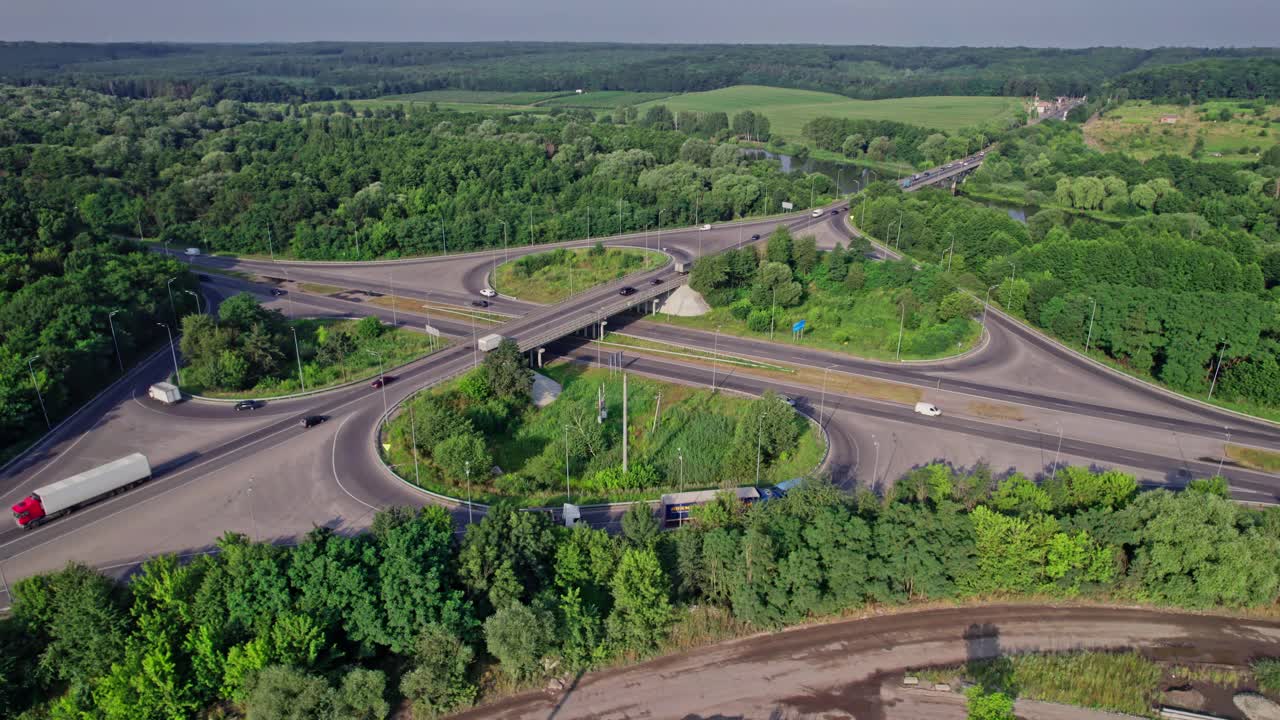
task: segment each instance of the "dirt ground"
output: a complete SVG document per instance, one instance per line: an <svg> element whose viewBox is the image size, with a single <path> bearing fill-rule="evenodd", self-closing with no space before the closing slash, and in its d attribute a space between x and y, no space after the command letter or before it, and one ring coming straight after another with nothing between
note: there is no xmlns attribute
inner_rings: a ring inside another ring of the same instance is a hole
<svg viewBox="0 0 1280 720"><path fill-rule="evenodd" d="M526 693L471 710L456 717L470 719L537 720L663 718L702 720L740 718L815 718L873 720L925 717L952 717L953 698L884 690L905 668L958 663L1013 652L1057 652L1079 649L1152 649L1166 661L1244 665L1254 656L1280 655L1280 622L1116 608L1044 607L1010 605L921 611L811 627L748 638L632 666L590 674L571 680L566 690Z"/></svg>

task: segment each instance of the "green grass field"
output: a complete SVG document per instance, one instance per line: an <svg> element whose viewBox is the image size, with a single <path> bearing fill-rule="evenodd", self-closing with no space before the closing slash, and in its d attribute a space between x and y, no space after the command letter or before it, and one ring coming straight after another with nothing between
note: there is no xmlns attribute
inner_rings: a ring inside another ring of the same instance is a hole
<svg viewBox="0 0 1280 720"><path fill-rule="evenodd" d="M592 255L589 248L579 248L566 251L562 250L528 256L500 265L497 269L495 287L502 294L533 302L551 304L599 284L624 277L630 274L660 267L666 260L665 254L647 250L610 248L600 255ZM551 253L562 260L527 273L528 263L548 258Z"/></svg>
<svg viewBox="0 0 1280 720"><path fill-rule="evenodd" d="M579 504L657 499L661 492L755 484L753 471L741 476L726 476L726 459L736 427L754 410L753 400L710 390L656 381L634 375L628 377L629 462L652 466L658 473L659 484L645 489L585 492L583 477L621 462L622 381L618 375L572 363L561 363L539 370L562 385L563 393L545 408L531 408L502 422L500 430L485 433L485 441L502 476L472 474L471 493L475 502L509 501L525 506L564 502L563 438L566 426L597 428L594 412L598 389L603 386L608 415L602 430L608 445L595 457L570 463L572 501ZM427 460L420 456L416 473L407 436L407 412L392 421L387 459L400 476L433 491L464 498L468 488L449 480ZM798 414L794 418L802 433L795 448L761 467L761 484L770 484L805 475L814 469L825 453L825 441L816 426ZM461 380L427 391L438 395L459 387Z"/></svg>
<svg viewBox="0 0 1280 720"><path fill-rule="evenodd" d="M620 106L635 105L668 97L670 92L591 91L578 94L573 90L548 92L519 92L452 90L439 90L386 96L370 100L353 101L353 105L365 104L386 105L436 102L440 108L464 111L491 112L497 109L522 111L526 112L545 111L555 107L600 110L611 110Z"/></svg>
<svg viewBox="0 0 1280 720"><path fill-rule="evenodd" d="M1264 151L1276 143L1280 135L1280 105L1268 105L1261 116L1255 114L1251 103L1231 101L1210 101L1200 105L1185 106L1153 104L1147 101L1131 101L1109 111L1085 125L1085 139L1094 146L1107 151L1122 151L1143 160L1165 153L1190 156L1198 136L1205 140L1201 160L1228 162L1249 162L1255 159L1254 147ZM1228 120L1220 120L1218 114L1225 108L1233 116ZM1160 122L1164 116L1177 117L1176 122L1169 124Z"/></svg>
<svg viewBox="0 0 1280 720"><path fill-rule="evenodd" d="M823 116L877 120L889 120L945 130L955 130L998 118L1022 106L1019 98L954 96L899 98L873 101L857 100L830 93L762 86L741 85L705 92L678 95L645 104L664 104L672 111L687 110L701 112L723 111L731 115L746 109L764 113L770 120L772 131L793 142L802 140L801 132L805 122Z"/></svg>
<svg viewBox="0 0 1280 720"><path fill-rule="evenodd" d="M895 360L899 335L899 309L886 291L874 291L860 294L854 298L834 297L819 288L813 288L803 305L780 312L772 337L778 342L797 342L806 345L873 359ZM928 325L914 330L906 327L902 337L901 360L921 360L952 356L970 349L980 336L980 324L971 320L957 321L960 325ZM718 326L723 333L746 337L769 339L768 329L758 333L749 329L746 322L733 316L729 307L724 305L698 317L674 317L664 320L674 324L714 331ZM792 340L790 330L792 322L806 320L803 339Z"/></svg>

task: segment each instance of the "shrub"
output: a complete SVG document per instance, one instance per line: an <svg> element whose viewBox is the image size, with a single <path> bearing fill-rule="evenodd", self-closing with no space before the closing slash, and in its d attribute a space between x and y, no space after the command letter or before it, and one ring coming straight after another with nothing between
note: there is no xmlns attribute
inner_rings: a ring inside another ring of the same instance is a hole
<svg viewBox="0 0 1280 720"><path fill-rule="evenodd" d="M742 320L746 320L752 312L753 307L751 301L747 297L734 302L730 306L730 312L735 319Z"/></svg>
<svg viewBox="0 0 1280 720"><path fill-rule="evenodd" d="M757 332L766 332L770 329L771 321L770 312L763 310L752 310L747 318L747 325L750 330Z"/></svg>

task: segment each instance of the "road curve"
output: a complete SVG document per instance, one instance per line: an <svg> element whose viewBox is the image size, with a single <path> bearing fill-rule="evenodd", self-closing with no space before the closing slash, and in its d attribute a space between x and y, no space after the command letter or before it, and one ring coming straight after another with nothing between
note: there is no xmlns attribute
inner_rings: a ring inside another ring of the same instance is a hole
<svg viewBox="0 0 1280 720"><path fill-rule="evenodd" d="M998 605L908 612L770 633L707 647L637 665L587 674L570 683L565 691L532 691L454 715L457 720L510 720L651 717L834 717L883 718L890 714L880 696L880 684L906 669L994 657L1005 653L1086 649L1136 649L1169 661L1246 665L1251 658L1280 654L1280 622L1127 608Z"/></svg>

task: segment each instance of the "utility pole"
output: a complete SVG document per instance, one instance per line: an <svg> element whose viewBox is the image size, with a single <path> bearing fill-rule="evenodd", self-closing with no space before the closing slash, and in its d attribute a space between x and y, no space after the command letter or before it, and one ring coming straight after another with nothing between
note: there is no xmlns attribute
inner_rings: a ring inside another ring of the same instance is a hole
<svg viewBox="0 0 1280 720"><path fill-rule="evenodd" d="M291 329L295 346L295 355L298 367L300 385L303 392L305 392L305 378L301 361L299 342L297 338L296 327L291 325L290 329Z"/></svg>
<svg viewBox="0 0 1280 720"><path fill-rule="evenodd" d="M47 429L51 429L51 424L42 396L37 379L34 373L32 364L35 359L39 359L39 354L27 359L29 371L34 388L46 422Z"/></svg>
<svg viewBox="0 0 1280 720"><path fill-rule="evenodd" d="M273 241L271 228L269 226L268 231L268 235L269 249L271 256L271 260L274 264L276 261L274 254Z"/></svg>
<svg viewBox="0 0 1280 720"><path fill-rule="evenodd" d="M987 313L990 303L990 295L992 290L1000 285L994 285L988 288L985 299L981 324L984 330L986 330L986 323Z"/></svg>
<svg viewBox="0 0 1280 720"><path fill-rule="evenodd" d="M565 459L566 467L565 471L566 483L566 502L571 502L570 483L570 478L569 427L566 423L565 427Z"/></svg>
<svg viewBox="0 0 1280 720"><path fill-rule="evenodd" d="M1230 428L1224 428L1226 431L1226 439L1224 446L1223 454L1220 458L1219 464L1215 476L1222 477L1222 468L1226 453L1227 453L1227 449L1230 443L1231 433Z"/></svg>
<svg viewBox="0 0 1280 720"><path fill-rule="evenodd" d="M774 340L774 334L776 310L776 283L772 292L773 298L771 305L770 330L770 340Z"/></svg>
<svg viewBox="0 0 1280 720"><path fill-rule="evenodd" d="M411 398L407 403L409 407L411 430L411 441L413 448L415 479L415 483L420 485L419 464L418 449L416 443L416 424L414 410L414 404Z"/></svg>
<svg viewBox="0 0 1280 720"><path fill-rule="evenodd" d="M623 403L622 416L622 465L624 475L628 470L628 432L629 428L627 388L627 377L625 371L622 374L623 387L622 398Z"/></svg>
<svg viewBox="0 0 1280 720"><path fill-rule="evenodd" d="M679 491L683 493L683 480L684 476L683 469L683 457L682 448L677 448L679 464Z"/></svg>
<svg viewBox="0 0 1280 720"><path fill-rule="evenodd" d="M620 236L623 232L623 200L619 197L618 204L618 210L619 228L618 233Z"/></svg>
<svg viewBox="0 0 1280 720"><path fill-rule="evenodd" d="M199 314L203 312L201 308L200 297L195 291L189 290L182 291L189 294L195 298L197 306L197 313Z"/></svg>
<svg viewBox="0 0 1280 720"><path fill-rule="evenodd" d="M896 238L895 239L895 250L899 250L899 244L901 235L903 220L903 215L900 211L900 216L899 225Z"/></svg>
<svg viewBox="0 0 1280 720"><path fill-rule="evenodd" d="M122 357L118 345L117 335L114 329L113 316L121 311L119 310L114 310L109 313L108 318L114 346L117 357L119 368L122 375L124 372Z"/></svg>

